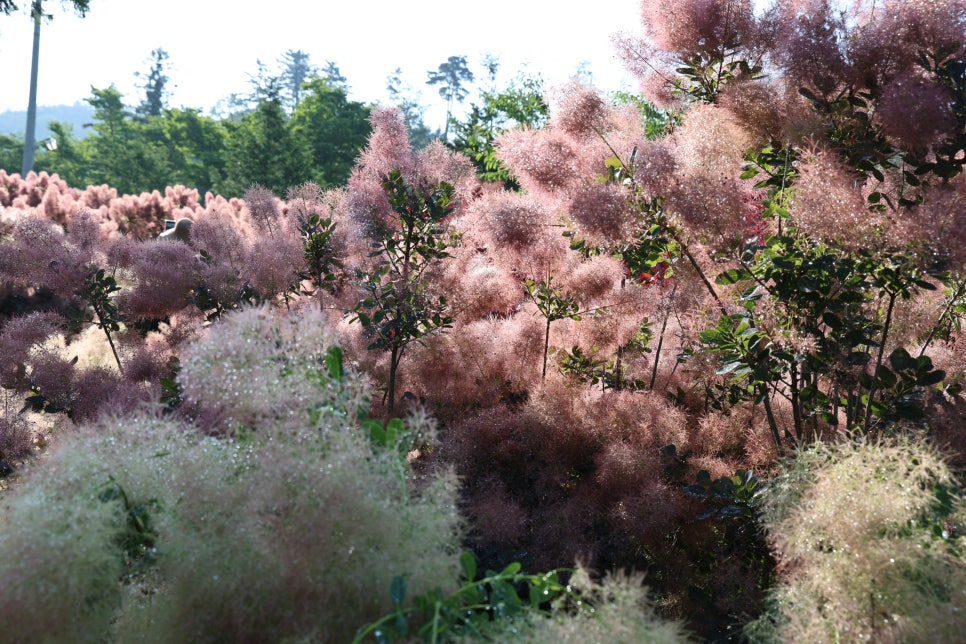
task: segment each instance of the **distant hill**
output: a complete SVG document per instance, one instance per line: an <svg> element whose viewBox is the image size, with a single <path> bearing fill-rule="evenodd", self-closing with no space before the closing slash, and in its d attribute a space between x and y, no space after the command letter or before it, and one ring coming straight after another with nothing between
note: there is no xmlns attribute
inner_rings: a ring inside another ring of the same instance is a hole
<svg viewBox="0 0 966 644"><path fill-rule="evenodd" d="M73 126L73 135L78 138L83 138L90 132L90 128L84 128L84 124L93 122L94 109L86 103L77 102L72 105L38 106L36 139L41 140L50 136L49 123L56 120ZM26 121L26 111L9 111L0 112L0 134L24 136Z"/></svg>

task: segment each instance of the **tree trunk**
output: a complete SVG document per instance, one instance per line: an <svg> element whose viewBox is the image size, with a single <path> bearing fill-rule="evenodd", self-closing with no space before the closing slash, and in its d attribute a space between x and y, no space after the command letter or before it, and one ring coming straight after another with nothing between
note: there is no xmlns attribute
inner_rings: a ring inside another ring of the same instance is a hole
<svg viewBox="0 0 966 644"><path fill-rule="evenodd" d="M768 388L768 384L762 383L758 386L763 401L767 419L772 432L776 447L777 452L780 458L785 458L785 451L782 442L776 419L771 406Z"/></svg>
<svg viewBox="0 0 966 644"><path fill-rule="evenodd" d="M545 335L545 342L543 354L543 363L542 380L546 380L547 366L548 354L549 342L550 326L551 322L550 318L547 318L546 328Z"/></svg>
<svg viewBox="0 0 966 644"><path fill-rule="evenodd" d="M391 415L394 409L395 397L395 386L396 376L399 360L401 356L401 352L399 348L394 345L391 349L389 382L387 396L388 394L388 413Z"/></svg>

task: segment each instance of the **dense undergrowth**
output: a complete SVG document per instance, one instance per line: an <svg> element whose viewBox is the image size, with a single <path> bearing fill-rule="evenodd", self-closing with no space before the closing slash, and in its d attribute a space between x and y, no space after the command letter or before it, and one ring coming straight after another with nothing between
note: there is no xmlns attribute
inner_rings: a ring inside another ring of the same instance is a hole
<svg viewBox="0 0 966 644"><path fill-rule="evenodd" d="M780 2L766 15L753 15L747 2L681 3L681 22L655 3L643 3L646 39L621 38L622 52L663 112L619 105L576 81L554 91L546 126L505 132L492 151L520 189L480 181L470 160L439 142L413 151L399 110L375 110L372 136L344 190L296 186L282 199L255 185L242 200L205 199L179 186L160 194L117 198L106 188L70 189L54 175L0 176L0 273L3 277L0 458L11 476L0 524L0 574L16 591L0 595L0 622L18 625L11 642L50 638L347 641L355 637L490 637L498 640L647 641L651 638L782 641L928 641L959 629L964 607L961 508L963 350L966 120L965 4L893 1L840 14L822 2ZM165 219L191 220L161 239Z"/></svg>

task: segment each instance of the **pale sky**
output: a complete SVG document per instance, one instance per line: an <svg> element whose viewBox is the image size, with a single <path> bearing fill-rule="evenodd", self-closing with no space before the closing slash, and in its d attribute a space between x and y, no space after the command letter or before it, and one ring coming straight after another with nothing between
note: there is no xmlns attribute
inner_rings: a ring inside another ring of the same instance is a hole
<svg viewBox="0 0 966 644"><path fill-rule="evenodd" d="M620 31L639 31L639 0L609 0L600 4L554 0L489 0L481 3L456 0L350 0L326 1L274 0L267 2L236 0L91 0L87 18L78 18L58 0L46 0L45 9L55 15L52 21L42 25L38 99L40 105L71 104L89 97L91 86L103 88L114 84L133 106L141 100L134 72L148 73L151 51L161 47L169 53L169 106L208 109L231 93L247 93L259 59L275 72L285 50L304 50L316 66L335 61L350 86L351 99L368 102L386 102L386 77L398 67L403 70L403 80L422 94L422 103L437 106L426 116L432 126L443 110L436 88L425 85L427 71L434 70L450 56L465 56L481 81L483 54L492 53L501 63L501 81L512 77L525 65L528 72L542 75L548 86L558 85L575 75L583 62L595 85L603 90L634 89L634 83L615 56L611 36ZM4 71L0 111L27 109L32 33L30 18L22 12L0 17L0 56Z"/></svg>

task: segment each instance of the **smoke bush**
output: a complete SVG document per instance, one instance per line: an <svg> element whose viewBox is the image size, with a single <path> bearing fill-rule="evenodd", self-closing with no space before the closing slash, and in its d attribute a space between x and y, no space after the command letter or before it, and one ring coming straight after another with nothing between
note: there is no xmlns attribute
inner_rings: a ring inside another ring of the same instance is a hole
<svg viewBox="0 0 966 644"><path fill-rule="evenodd" d="M22 485L4 496L0 525L0 571L6 587L0 598L3 641L278 641L291 638L318 641L349 641L356 629L392 608L388 591L392 578L403 573L415 595L440 585L446 591L457 578L460 523L454 504L455 481L448 475L424 477L416 488L407 483L408 466L395 450L375 450L353 420L365 395L364 383L354 374L334 380L316 358L332 343L313 312L286 318L261 309L228 315L193 346L181 374L196 417L218 416L249 424L237 440L204 436L197 428L174 416L160 417L149 411L101 420L62 437L49 452L49 459L25 472ZM235 390L229 373L249 368L254 386ZM432 432L432 428L413 420L412 431ZM216 373L214 359L224 359L229 364Z"/></svg>
<svg viewBox="0 0 966 644"><path fill-rule="evenodd" d="M186 244L164 240L155 240L132 245L129 249L115 248L123 265L130 267L136 284L119 295L119 307L132 319L163 319L193 304L192 292L199 282L202 267L195 257L195 252Z"/></svg>
<svg viewBox="0 0 966 644"><path fill-rule="evenodd" d="M663 620L659 617L643 583L643 576L639 574L618 573L606 575L598 584L585 569L579 569L569 583L594 608L594 612L582 611L569 614L562 611L546 617L532 616L527 619L509 622L503 630L492 634L495 640L519 642L529 644L579 643L586 642L647 642L653 644L670 644L691 641L690 635L680 623Z"/></svg>
<svg viewBox="0 0 966 644"><path fill-rule="evenodd" d="M966 625L966 562L962 557L962 504L955 491L960 488L940 456L930 447L907 440L893 442L849 441L837 445L817 444L800 452L779 477L771 482L764 517L785 579L772 593L773 611L752 624L748 630L754 641L872 640L877 641L952 641L958 639Z"/></svg>
<svg viewBox="0 0 966 644"><path fill-rule="evenodd" d="M0 460L3 466L10 467L10 462L26 457L31 452L33 445L33 434L29 422L22 416L3 409L0 413Z"/></svg>

